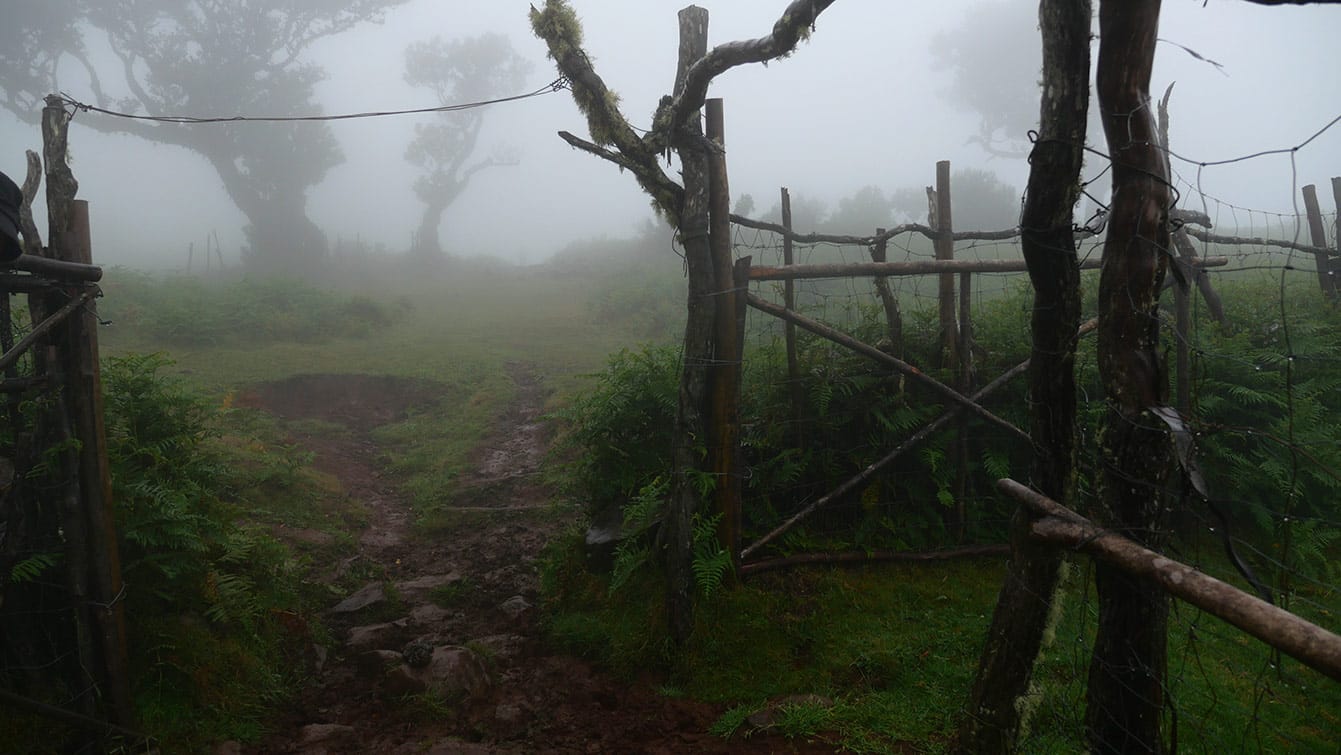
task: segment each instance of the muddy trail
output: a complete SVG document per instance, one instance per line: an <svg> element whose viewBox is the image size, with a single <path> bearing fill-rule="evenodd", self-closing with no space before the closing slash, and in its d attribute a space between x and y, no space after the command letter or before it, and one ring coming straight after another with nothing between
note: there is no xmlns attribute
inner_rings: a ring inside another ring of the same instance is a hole
<svg viewBox="0 0 1341 755"><path fill-rule="evenodd" d="M254 746L222 745L218 753L644 753L827 752L831 749L760 734L726 741L706 733L722 708L660 695L652 673L630 683L546 645L537 610L539 583L537 561L545 544L565 526L538 474L548 440L540 417L547 392L532 367L515 363L508 368L517 392L474 455L450 505L453 524L448 534L429 539L416 532L406 498L386 469L372 431L438 399L441 394L432 382L368 375L308 375L251 388L241 402L288 420L319 420L346 428L346 433L303 430L314 423L294 423L291 442L314 453L313 465L341 481L345 494L366 507L368 524L356 537L357 553L334 563L319 565L313 580L363 583L324 615L334 645L314 648L301 662L310 667L312 682L275 715L270 736ZM324 532L282 530L277 534L295 541L320 540Z"/></svg>

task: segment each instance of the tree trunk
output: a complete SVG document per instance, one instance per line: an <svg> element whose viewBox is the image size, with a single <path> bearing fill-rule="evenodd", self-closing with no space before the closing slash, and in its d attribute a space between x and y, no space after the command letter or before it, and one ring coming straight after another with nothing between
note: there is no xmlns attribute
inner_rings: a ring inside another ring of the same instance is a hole
<svg viewBox="0 0 1341 755"><path fill-rule="evenodd" d="M450 199L444 201L434 197L434 200L426 202L412 251L415 257L422 259L433 259L442 256L442 249L439 236L439 228L443 214L446 210L450 203Z"/></svg>
<svg viewBox="0 0 1341 755"><path fill-rule="evenodd" d="M1113 169L1113 195L1099 290L1098 365L1108 407L1100 437L1101 469L1098 524L1120 532L1157 551L1163 539L1165 487L1171 468L1170 440L1162 422L1150 411L1167 403L1167 377L1159 350L1158 296L1168 264L1170 188L1151 105L1149 87L1157 35L1160 0L1102 0L1097 88ZM1160 723L1164 702L1168 602L1158 585L1101 562L1095 565L1100 615L1089 675L1086 733L1091 750L1100 753L1161 752Z"/></svg>
<svg viewBox="0 0 1341 755"><path fill-rule="evenodd" d="M679 644L687 640L693 629L693 589L692 556L693 518L701 498L694 476L705 469L709 380L715 322L714 275L709 238L709 202L708 159L702 148L703 130L700 116L694 115L686 124L686 131L700 138L677 149L683 169L684 199L680 215L679 233L688 274L687 313L677 415L674 432L672 491L666 521L667 608L671 637ZM691 5L680 12L680 46L676 93L681 92L688 67L707 53L708 11Z"/></svg>
<svg viewBox="0 0 1341 755"><path fill-rule="evenodd" d="M1074 362L1080 316L1079 265L1071 222L1079 191L1079 174L1083 161L1089 89L1091 4L1087 1L1042 0L1039 11L1044 63L1039 135L1030 158L1031 168L1021 226L1023 251L1035 293L1031 322L1032 348L1029 370L1031 433L1035 454L1031 475L1033 487L1071 505L1075 495L1076 395ZM1062 562L1059 550L1030 538L1029 527L1035 517L1020 506L1011 521L1011 560L993 617L958 742L961 753L1000 753L1014 750L1028 707L1019 703L1028 693L1033 670L1053 608Z"/></svg>

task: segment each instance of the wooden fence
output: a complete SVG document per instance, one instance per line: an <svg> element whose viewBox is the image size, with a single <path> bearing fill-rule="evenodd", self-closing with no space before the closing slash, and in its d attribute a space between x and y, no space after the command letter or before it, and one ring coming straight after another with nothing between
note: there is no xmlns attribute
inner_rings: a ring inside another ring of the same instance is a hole
<svg viewBox="0 0 1341 755"><path fill-rule="evenodd" d="M58 97L49 97L42 117L49 243L44 248L30 210L42 177L42 159L30 150L21 217L25 253L0 273L0 366L8 432L3 434L4 479L0 481L0 585L4 602L0 605L0 699L11 707L63 723L74 733L68 747L109 749L112 737L123 743L146 743L148 738L136 733L127 664L124 603L104 428L95 303L102 271L92 264L88 203L74 198L78 186L66 162L68 115ZM15 340L24 323L10 304L16 294L27 297L27 331Z"/></svg>

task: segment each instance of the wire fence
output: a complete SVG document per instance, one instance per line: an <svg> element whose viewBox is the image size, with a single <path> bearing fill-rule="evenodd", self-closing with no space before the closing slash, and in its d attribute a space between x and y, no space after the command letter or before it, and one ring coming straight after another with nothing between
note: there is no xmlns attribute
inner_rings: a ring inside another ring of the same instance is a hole
<svg viewBox="0 0 1341 755"><path fill-rule="evenodd" d="M1192 179L1173 174L1180 206L1198 209L1206 216L1187 226L1200 259L1223 257L1225 264L1199 270L1224 302L1227 318L1218 323L1194 284L1190 286L1192 318L1186 333L1177 328L1170 294L1160 312L1170 383L1186 381L1191 404L1183 409L1211 497L1204 501L1189 488L1176 490L1167 554L1335 632L1341 629L1341 455L1341 316L1321 287L1315 247L1326 246L1335 261L1338 214L1320 213L1325 239L1315 238L1306 215L1249 208L1197 190L1202 164ZM759 536L892 451L951 407L900 374L812 334L797 334L795 365L789 369L782 321L753 312L744 362L746 460L745 540ZM855 551L877 557L888 551L937 551L1004 542L1014 504L1001 501L990 485L998 477L1024 478L1031 452L1009 433L979 417L951 421L851 493L832 499L759 553L763 559ZM1341 726L1341 687L1194 607L1174 601L1171 608L1165 699L1166 731L1176 751L1318 751ZM795 281L795 308L969 393L1028 358L1032 291L1024 273L975 273L966 306L959 311L971 321L971 376L937 360L939 275L892 276L884 279L899 307L904 341L897 344L874 277L851 277ZM1027 741L1044 750L1084 741L1084 700L1097 614L1093 569L1085 559L1071 562L1055 641L1039 660L1040 689ZM1076 358L1081 394L1080 512L1097 508L1097 431L1105 409L1093 342L1083 338ZM733 229L735 252L759 265L784 265L785 234L737 224ZM793 242L790 252L797 266L870 262L871 248L860 244ZM954 246L955 260L1022 260L1018 239L961 241ZM1019 377L982 403L991 411L1027 430L1026 388ZM889 262L936 259L932 240L912 231L887 240ZM1090 218L1077 224L1081 262L1099 259L1104 237ZM1098 273L1084 274L1085 320L1094 316ZM782 303L784 283L754 283L753 294ZM1185 375L1175 373L1173 353L1181 345L1190 356ZM1143 480L1129 480L1158 496L1168 493Z"/></svg>

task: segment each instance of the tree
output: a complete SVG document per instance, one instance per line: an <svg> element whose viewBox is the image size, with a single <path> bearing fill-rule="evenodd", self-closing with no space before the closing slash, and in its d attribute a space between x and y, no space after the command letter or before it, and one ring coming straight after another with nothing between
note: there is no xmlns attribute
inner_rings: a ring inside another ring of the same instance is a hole
<svg viewBox="0 0 1341 755"><path fill-rule="evenodd" d="M413 252L424 257L441 254L438 230L443 213L463 193L471 179L482 170L495 166L516 164L515 160L499 153L468 165L475 151L484 119L484 109L472 109L443 114L441 121L416 126L415 135L407 149L404 159L425 172L414 183L414 191L425 207ZM448 42L438 38L413 44L406 51L406 82L431 89L443 106L487 100L516 93L532 69L532 64L515 53L508 39L503 35L493 33Z"/></svg>
<svg viewBox="0 0 1341 755"><path fill-rule="evenodd" d="M1035 453L1030 472L1030 485L1068 506L1074 506L1077 482L1077 391L1075 381L1075 357L1081 308L1079 263L1072 226L1087 127L1090 6L1089 0L1043 0L1038 7L1044 83L1040 93L1040 139L1033 145L1027 197L1021 223L1023 252L1034 289L1029 376L1030 434ZM1033 669L1053 615L1062 557L1058 550L1029 536L1033 517L1021 506L1010 523L1011 556L958 737L958 752L1013 752L1032 706L1024 703L1030 692ZM956 183L956 197L964 184Z"/></svg>
<svg viewBox="0 0 1341 755"><path fill-rule="evenodd" d="M688 280L688 301L678 407L674 430L671 489L661 535L667 579L667 619L673 641L686 642L693 628L692 519L699 507L701 473L712 469L698 449L707 438L708 384L718 322L715 295L733 296L730 281L718 281L709 237L713 212L721 222L723 212L709 208L708 169L716 151L704 138L700 113L713 78L739 65L773 60L791 53L834 0L792 0L768 36L706 48L707 10L693 5L680 11L680 53L674 90L661 98L649 131L640 136L617 107L618 101L597 72L582 47L582 28L567 0L546 0L542 9L531 8L532 30L544 41L559 72L568 79L575 102L586 119L591 141L567 132L558 133L568 144L596 155L631 172L641 187L650 195L658 212L679 229ZM679 153L683 184L673 181L662 168L662 157L669 149ZM718 237L718 248L729 248L729 240Z"/></svg>
<svg viewBox="0 0 1341 755"><path fill-rule="evenodd" d="M144 116L227 117L237 115L292 116L319 112L313 90L324 71L300 58L314 42L380 17L384 10L405 0L334 0L325 3L264 0L28 0L7 11L0 65L16 73L0 81L0 94L4 107L26 122L38 123L42 96L56 91L87 92L94 105ZM90 114L81 121L103 132L129 134L195 151L215 169L231 199L247 218L248 264L263 271L291 271L325 252L325 237L306 215L306 193L343 157L330 129L322 123L230 123L184 124ZM116 62L109 66L89 53L92 43L109 48Z"/></svg>
<svg viewBox="0 0 1341 755"><path fill-rule="evenodd" d="M935 65L951 74L950 97L959 105L978 114L980 118L978 132L972 139L992 154L1021 157L1025 154L1026 135L1037 123L1037 85L1041 62L1036 33L1036 15L1029 12L1029 4L1004 0L999 2L985 2L972 8L958 27L938 35L933 42Z"/></svg>
<svg viewBox="0 0 1341 755"><path fill-rule="evenodd" d="M849 196L840 199L836 210L830 214L823 224L825 228L835 233L852 234L872 233L877 228L887 228L893 226L893 207L891 201L879 187L868 185Z"/></svg>

